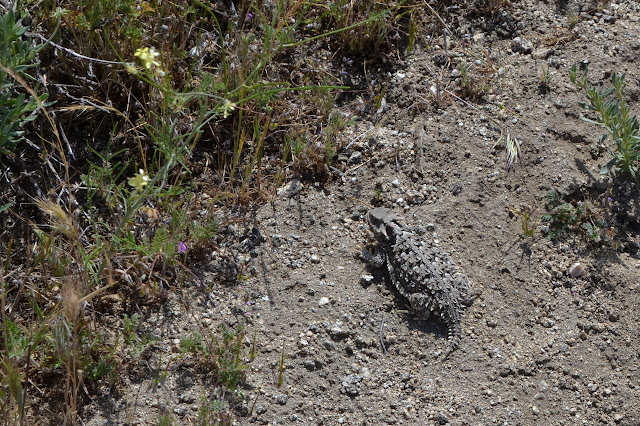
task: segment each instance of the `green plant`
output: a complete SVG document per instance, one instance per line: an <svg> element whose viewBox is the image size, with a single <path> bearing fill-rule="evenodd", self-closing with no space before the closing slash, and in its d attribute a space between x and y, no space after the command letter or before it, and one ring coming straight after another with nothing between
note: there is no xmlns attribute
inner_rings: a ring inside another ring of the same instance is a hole
<svg viewBox="0 0 640 426"><path fill-rule="evenodd" d="M551 238L557 238L567 233L570 228L582 221L591 205L590 203L578 203L575 205L564 201L560 195L555 191L551 190L546 195L547 200L546 207L547 214L543 215L542 219L548 222L550 229L548 235Z"/></svg>
<svg viewBox="0 0 640 426"><path fill-rule="evenodd" d="M225 324L221 324L218 334L208 333L205 337L199 332L194 332L191 337L181 339L180 346L182 352L189 352L201 356L203 363L213 368L219 385L226 389L234 390L239 382L243 379L244 372L248 367L244 364L242 354L243 340L246 334L241 325L233 329Z"/></svg>
<svg viewBox="0 0 640 426"><path fill-rule="evenodd" d="M207 371L211 372L217 385L212 391L210 397L203 397L198 414L197 424L201 425L218 424L231 424L231 415L226 401L231 398L242 398L241 392L237 389L238 385L244 378L244 374L248 367L243 360L246 355L250 360L255 354L255 347L246 354L243 350L243 344L246 333L241 326L231 328L225 324L221 324L216 334L206 330L203 334L197 331L192 333L191 337L181 339L180 344L181 352L187 352L197 356L198 361Z"/></svg>
<svg viewBox="0 0 640 426"><path fill-rule="evenodd" d="M460 78L460 85L462 96L474 99L478 99L481 98L490 91L490 88L488 74L480 71L476 70L474 64L470 63L461 64L459 68Z"/></svg>
<svg viewBox="0 0 640 426"><path fill-rule="evenodd" d="M0 17L0 155L13 153L17 145L23 138L25 124L35 119L36 115L30 114L37 108L38 102L44 102L48 96L43 95L37 100L26 94L18 91L17 87L28 85L24 78L29 78L27 71L38 65L33 61L42 45L34 46L30 39L25 36L27 28L22 25L13 5L9 5L9 10Z"/></svg>
<svg viewBox="0 0 640 426"><path fill-rule="evenodd" d="M574 11L571 11L567 16L567 23L570 30L573 30L580 21L580 15Z"/></svg>
<svg viewBox="0 0 640 426"><path fill-rule="evenodd" d="M181 352L188 352L196 354L199 352L201 352L206 355L208 354L207 350L204 344L201 333L194 332L191 337L185 337L180 339L180 348Z"/></svg>
<svg viewBox="0 0 640 426"><path fill-rule="evenodd" d="M639 124L636 116L631 116L629 107L624 97L625 82L624 82L625 74L620 75L613 73L611 79L613 87L602 91L590 84L587 78L588 71L586 67L582 76L578 76L577 67L574 63L570 73L570 81L583 90L589 100L589 103L579 103L584 110L596 112L597 116L595 120L584 117L580 117L586 121L605 128L606 132L600 137L599 142L604 143L607 138L611 137L616 147L616 151L608 150L613 157L601 170L601 174L607 174L619 170L628 177L636 180L640 163L640 147Z"/></svg>
<svg viewBox="0 0 640 426"><path fill-rule="evenodd" d="M172 426L175 424L175 420L173 416L171 415L160 415L158 419L157 426Z"/></svg>
<svg viewBox="0 0 640 426"><path fill-rule="evenodd" d="M524 207L526 208L518 209L512 208L511 211L520 218L522 227L523 233L525 237L532 238L534 234L537 224L539 215L537 211L529 207Z"/></svg>
<svg viewBox="0 0 640 426"><path fill-rule="evenodd" d="M560 195L555 191L552 190L547 193L546 214L541 218L549 224L548 238L555 239L564 236L570 232L577 232L584 235L591 243L598 244L603 243L612 248L616 249L621 245L605 216L602 212L602 208L588 200L583 201L569 202L564 201Z"/></svg>
<svg viewBox="0 0 640 426"><path fill-rule="evenodd" d="M540 73L540 86L543 88L548 89L550 85L552 79L552 75L550 70L550 66L547 64L546 68L542 68L542 69Z"/></svg>

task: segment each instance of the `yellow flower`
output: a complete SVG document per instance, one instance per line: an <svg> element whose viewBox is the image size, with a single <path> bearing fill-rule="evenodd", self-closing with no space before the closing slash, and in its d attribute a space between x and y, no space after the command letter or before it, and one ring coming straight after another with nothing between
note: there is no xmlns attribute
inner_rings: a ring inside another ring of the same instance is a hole
<svg viewBox="0 0 640 426"><path fill-rule="evenodd" d="M139 59L146 69L150 70L153 67L159 67L162 65L155 59L160 56L160 52L156 51L154 47L149 48L148 46L143 48L138 48L134 54L134 56L138 57Z"/></svg>
<svg viewBox="0 0 640 426"><path fill-rule="evenodd" d="M144 188L148 184L150 180L149 176L145 173L143 169L139 169L139 172L133 177L128 179L128 184L136 190L141 192Z"/></svg>
<svg viewBox="0 0 640 426"><path fill-rule="evenodd" d="M236 106L236 104L231 101L227 99L225 99L223 103L222 110L223 108L223 117L226 118L230 115L230 112L234 111Z"/></svg>
<svg viewBox="0 0 640 426"><path fill-rule="evenodd" d="M125 69L130 73L134 75L138 74L138 70L133 63L125 63Z"/></svg>

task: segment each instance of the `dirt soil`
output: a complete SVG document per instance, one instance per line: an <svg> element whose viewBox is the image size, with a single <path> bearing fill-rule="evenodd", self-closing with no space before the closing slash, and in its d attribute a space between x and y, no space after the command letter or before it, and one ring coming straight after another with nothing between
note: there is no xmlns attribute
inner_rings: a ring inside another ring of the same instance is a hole
<svg viewBox="0 0 640 426"><path fill-rule="evenodd" d="M327 183L291 180L270 203L242 221L220 207L219 249L195 269L209 291L203 292L195 281L157 311L145 312L142 328L155 333L159 342L143 354L139 374L124 378L118 392L106 391L81 411L85 424L156 424L161 413L171 412L178 424L194 423L204 397L231 407L235 424L377 425L382 424L501 424L518 425L605 424L640 425L640 285L638 185L598 174L611 155L598 141L601 129L580 119L584 94L568 81L572 64L588 65L592 84L609 86L611 73L626 73L626 98L637 115L640 84L640 3L633 1L608 2L603 10L594 2L550 2L529 0L483 11L484 2L458 2L440 14L451 31L445 41L441 31L426 37L383 78L388 83L385 100L378 111L362 114L345 135ZM447 328L438 318L417 318L383 272L367 266L358 255L373 238L363 216L373 205L394 208L425 239L438 239L482 294L465 312L461 345L446 360ZM211 395L212 385L188 358L178 354L178 341L198 327L217 328L219 323L245 325L247 349L255 336L256 358L248 363L245 382L234 395ZM533 238L524 238L519 211L545 212L546 193L554 188L567 203L589 200L607 213L619 247L591 242L584 232L570 232L555 240L548 239L549 224L539 220ZM506 172L504 141L507 133L521 142L521 162L514 170ZM221 283L225 265L232 264L231 276L242 273L244 280ZM472 87L465 88L460 65L471 63ZM277 385L283 346L285 355L282 386ZM355 115L354 103L345 103L343 112ZM548 66L550 80L545 86L541 76ZM166 379L157 385L159 370L166 372Z"/></svg>

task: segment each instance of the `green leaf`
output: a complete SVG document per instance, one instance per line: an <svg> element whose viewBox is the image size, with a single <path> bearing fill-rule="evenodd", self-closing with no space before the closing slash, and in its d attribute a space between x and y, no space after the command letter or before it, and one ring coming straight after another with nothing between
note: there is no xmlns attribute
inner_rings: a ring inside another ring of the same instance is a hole
<svg viewBox="0 0 640 426"><path fill-rule="evenodd" d="M599 143L602 144L605 142L609 135L605 133L604 135L603 133L599 139Z"/></svg>
<svg viewBox="0 0 640 426"><path fill-rule="evenodd" d="M614 157L605 165L601 168L600 173L601 175L605 175L610 173L611 170L615 165L617 161L617 159L618 158Z"/></svg>

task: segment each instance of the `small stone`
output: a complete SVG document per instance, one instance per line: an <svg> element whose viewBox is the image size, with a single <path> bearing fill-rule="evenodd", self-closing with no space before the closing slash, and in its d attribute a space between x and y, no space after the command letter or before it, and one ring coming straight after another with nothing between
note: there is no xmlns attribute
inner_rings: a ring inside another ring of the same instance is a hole
<svg viewBox="0 0 640 426"><path fill-rule="evenodd" d="M311 263L316 264L320 263L320 258L316 254L312 254L310 257L310 259Z"/></svg>
<svg viewBox="0 0 640 426"><path fill-rule="evenodd" d="M326 297L322 297L318 302L318 306L322 306L326 305L330 303L330 300Z"/></svg>
<svg viewBox="0 0 640 426"><path fill-rule="evenodd" d="M580 277L584 275L585 275L586 271L584 266L580 263L574 263L569 270L569 275L574 278Z"/></svg>
<svg viewBox="0 0 640 426"><path fill-rule="evenodd" d="M623 420L624 416L623 414L618 413L614 415L614 421L617 423L621 422Z"/></svg>
<svg viewBox="0 0 640 426"><path fill-rule="evenodd" d="M360 280L363 285L368 285L372 283L374 279L374 277L373 275L365 274L366 275L361 275Z"/></svg>
<svg viewBox="0 0 640 426"><path fill-rule="evenodd" d="M357 375L349 375L344 378L342 382L342 386L346 394L350 396L355 396L359 395L360 389L360 382L362 379L362 377Z"/></svg>
<svg viewBox="0 0 640 426"><path fill-rule="evenodd" d="M178 398L179 402L187 404L193 403L196 399L194 394L192 392L188 392L188 391L179 396Z"/></svg>
<svg viewBox="0 0 640 426"><path fill-rule="evenodd" d="M279 405L286 405L286 404L288 401L288 396L284 394L280 394L273 397L275 403Z"/></svg>
<svg viewBox="0 0 640 426"><path fill-rule="evenodd" d="M389 344L395 344L397 341L397 336L394 334L390 334L386 335L384 340Z"/></svg>
<svg viewBox="0 0 640 426"><path fill-rule="evenodd" d="M449 423L449 419L448 418L444 413L440 412L438 412L435 417L435 418L438 423L438 424L443 425Z"/></svg>
<svg viewBox="0 0 640 426"><path fill-rule="evenodd" d="M512 51L516 53L521 52L519 53L528 54L533 51L533 44L525 38L521 37L517 37L512 40L511 47Z"/></svg>
<svg viewBox="0 0 640 426"><path fill-rule="evenodd" d="M396 179L391 182L392 186L397 188L398 186L399 188L399 181Z"/></svg>
<svg viewBox="0 0 640 426"><path fill-rule="evenodd" d="M323 341L323 344L326 349L332 351L336 349L336 348L335 344L331 341L330 340L327 340Z"/></svg>
<svg viewBox="0 0 640 426"><path fill-rule="evenodd" d="M278 195L283 195L288 198L291 198L299 193L304 187L302 183L299 180L295 179L290 182L284 186L278 189Z"/></svg>
<svg viewBox="0 0 640 426"><path fill-rule="evenodd" d="M361 162L362 158L362 153L359 151L354 151L350 156L348 160L349 164L357 164Z"/></svg>

